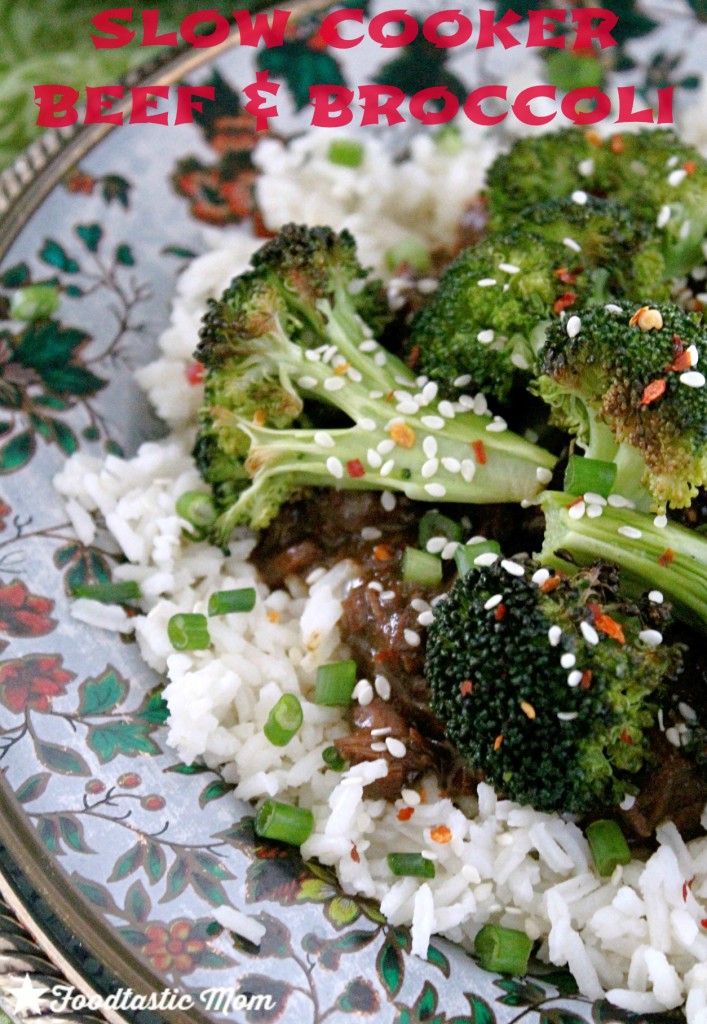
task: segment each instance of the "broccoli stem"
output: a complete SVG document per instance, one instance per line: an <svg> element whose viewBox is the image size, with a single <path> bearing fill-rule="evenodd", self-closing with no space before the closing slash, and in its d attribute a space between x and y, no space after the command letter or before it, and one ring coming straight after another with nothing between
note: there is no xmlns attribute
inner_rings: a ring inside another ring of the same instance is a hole
<svg viewBox="0 0 707 1024"><path fill-rule="evenodd" d="M618 564L628 590L635 594L650 589L660 590L672 603L676 614L689 625L707 635L707 537L672 523L664 527L656 526L653 518L638 511L604 505L601 516L591 518L585 514L578 518L570 515L570 507L577 504L577 498L564 493L547 491L542 496L541 503L546 519L546 530L540 561L545 565L572 572L577 564L585 566L601 559ZM572 555L574 563L563 557L563 552Z"/></svg>

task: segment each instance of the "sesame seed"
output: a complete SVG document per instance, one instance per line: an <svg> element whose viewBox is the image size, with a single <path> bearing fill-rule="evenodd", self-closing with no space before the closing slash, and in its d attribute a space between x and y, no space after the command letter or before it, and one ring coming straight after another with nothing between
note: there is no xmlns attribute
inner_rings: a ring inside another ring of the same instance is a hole
<svg viewBox="0 0 707 1024"><path fill-rule="evenodd" d="M636 796L632 794L627 794L621 801L619 805L620 808L625 811L630 811L635 804L636 800Z"/></svg>
<svg viewBox="0 0 707 1024"><path fill-rule="evenodd" d="M491 610L495 608L502 602L503 598L503 594L496 594L491 597L485 602L484 607L485 610Z"/></svg>
<svg viewBox="0 0 707 1024"><path fill-rule="evenodd" d="M706 382L705 376L700 371L686 371L688 372L681 373L679 379L681 384L694 388L700 388L704 386Z"/></svg>
<svg viewBox="0 0 707 1024"><path fill-rule="evenodd" d="M586 205L588 198L587 193L581 190L577 190L572 193L571 198L573 202L579 205Z"/></svg>
<svg viewBox="0 0 707 1024"><path fill-rule="evenodd" d="M367 454L367 461L370 467L374 469L378 469L382 464L382 457L379 453L372 449L368 449Z"/></svg>
<svg viewBox="0 0 707 1024"><path fill-rule="evenodd" d="M550 578L550 573L548 569L544 568L540 568L533 574L531 578L532 582L539 586L541 586Z"/></svg>
<svg viewBox="0 0 707 1024"><path fill-rule="evenodd" d="M651 590L648 594L648 599L653 603L658 604L662 604L664 600L664 596L662 592L658 590Z"/></svg>
<svg viewBox="0 0 707 1024"><path fill-rule="evenodd" d="M441 416L442 416L446 419L452 419L455 415L455 411L451 402L447 400L439 401L438 410Z"/></svg>
<svg viewBox="0 0 707 1024"><path fill-rule="evenodd" d="M499 263L499 269L504 272L513 275L519 273L521 268L516 265L509 263Z"/></svg>
<svg viewBox="0 0 707 1024"><path fill-rule="evenodd" d="M385 752L387 748L384 741L371 742L370 749L375 752Z"/></svg>
<svg viewBox="0 0 707 1024"><path fill-rule="evenodd" d="M304 582L310 587L325 575L327 570L320 565L307 575Z"/></svg>
<svg viewBox="0 0 707 1024"><path fill-rule="evenodd" d="M374 695L373 689L369 681L364 679L365 680L359 680L354 688L353 696L361 706L367 706L372 702Z"/></svg>
<svg viewBox="0 0 707 1024"><path fill-rule="evenodd" d="M565 669L569 669L574 667L576 663L576 658L574 654L570 652L566 652L561 656L560 661L561 667Z"/></svg>
<svg viewBox="0 0 707 1024"><path fill-rule="evenodd" d="M604 506L608 503L602 495L594 492L588 492L583 495L585 501L589 503L598 504Z"/></svg>
<svg viewBox="0 0 707 1024"><path fill-rule="evenodd" d="M378 343L374 340L370 339L362 342L358 347L361 352L366 353L374 352L378 347Z"/></svg>
<svg viewBox="0 0 707 1024"><path fill-rule="evenodd" d="M679 237L682 241L689 237L691 229L691 223L689 219L683 222L680 228L679 233Z"/></svg>
<svg viewBox="0 0 707 1024"><path fill-rule="evenodd" d="M685 720L694 722L697 718L697 714L692 707L684 702L679 702L678 706L678 710Z"/></svg>
<svg viewBox="0 0 707 1024"><path fill-rule="evenodd" d="M409 788L405 788L401 790L401 797L408 806L418 806L421 802L421 795L416 791Z"/></svg>
<svg viewBox="0 0 707 1024"><path fill-rule="evenodd" d="M335 392L340 390L345 387L345 379L341 376L333 376L335 377L330 377L325 380L323 386L326 391L331 392Z"/></svg>
<svg viewBox="0 0 707 1024"><path fill-rule="evenodd" d="M378 443L376 451L382 455L388 455L394 450L395 446L395 441L389 438L387 438Z"/></svg>
<svg viewBox="0 0 707 1024"><path fill-rule="evenodd" d="M612 314L620 314L624 312L622 308L614 303L609 303L604 306L605 311Z"/></svg>
<svg viewBox="0 0 707 1024"><path fill-rule="evenodd" d="M523 370L529 369L529 363L525 356L520 352L515 351L511 355L511 363L517 368Z"/></svg>
<svg viewBox="0 0 707 1024"><path fill-rule="evenodd" d="M344 475L344 469L340 459L334 456L330 456L326 462L326 468L331 475L337 479L341 479Z"/></svg>
<svg viewBox="0 0 707 1024"><path fill-rule="evenodd" d="M666 167L670 168L674 167L678 163L679 159L678 155L674 154L667 159L666 163Z"/></svg>
<svg viewBox="0 0 707 1024"><path fill-rule="evenodd" d="M690 359L690 365L694 367L698 363L699 359L699 354L696 346L693 344L688 347L686 351Z"/></svg>
<svg viewBox="0 0 707 1024"><path fill-rule="evenodd" d="M380 390L372 390L368 393L371 400L378 400L384 396L384 392Z"/></svg>
<svg viewBox="0 0 707 1024"><path fill-rule="evenodd" d="M424 485L424 490L431 496L441 498L446 495L446 487L439 483L429 483Z"/></svg>
<svg viewBox="0 0 707 1024"><path fill-rule="evenodd" d="M587 158L578 163L578 171L583 176L589 176L594 173L595 165L594 158Z"/></svg>
<svg viewBox="0 0 707 1024"><path fill-rule="evenodd" d="M567 681L568 685L573 688L577 687L581 682L583 674L580 670L574 670L568 674Z"/></svg>
<svg viewBox="0 0 707 1024"><path fill-rule="evenodd" d="M413 610L420 612L427 611L430 607L429 602L421 598L414 598L410 603Z"/></svg>
<svg viewBox="0 0 707 1024"><path fill-rule="evenodd" d="M572 238L567 237L563 239L563 244L568 248L575 252L581 252L581 246Z"/></svg>
<svg viewBox="0 0 707 1024"><path fill-rule="evenodd" d="M437 537L433 537L428 540L426 547L427 552L434 554L438 554L442 552L447 543L447 538L443 536L439 536Z"/></svg>
<svg viewBox="0 0 707 1024"><path fill-rule="evenodd" d="M495 564L499 557L495 552L485 552L478 556L474 560L474 565L481 567L489 567Z"/></svg>
<svg viewBox="0 0 707 1024"><path fill-rule="evenodd" d="M640 539L642 536L642 531L632 526L625 525L618 528L617 533L630 539Z"/></svg>
<svg viewBox="0 0 707 1024"><path fill-rule="evenodd" d="M359 425L364 431L370 432L376 430L377 426L376 422L372 419L368 417L364 417L359 421Z"/></svg>
<svg viewBox="0 0 707 1024"><path fill-rule="evenodd" d="M668 184L674 187L679 186L687 176L687 171L683 168L679 168L672 171L668 176Z"/></svg>
<svg viewBox="0 0 707 1024"><path fill-rule="evenodd" d="M653 521L655 527L659 529L663 529L667 526L668 522L667 516L663 515L657 515Z"/></svg>
<svg viewBox="0 0 707 1024"><path fill-rule="evenodd" d="M391 693L391 687L388 679L383 675L376 675L374 681L375 690L379 697L384 700L389 700Z"/></svg>
<svg viewBox="0 0 707 1024"><path fill-rule="evenodd" d="M438 391L438 386L436 382L430 381L423 387L420 397L423 405L427 405L436 398Z"/></svg>
<svg viewBox="0 0 707 1024"><path fill-rule="evenodd" d="M453 386L458 388L462 388L466 386L470 383L472 379L471 375L467 374L463 374L455 379L453 382Z"/></svg>
<svg viewBox="0 0 707 1024"><path fill-rule="evenodd" d="M312 362L319 362L321 357L320 352L316 350L307 349L305 352L305 358Z"/></svg>
<svg viewBox="0 0 707 1024"><path fill-rule="evenodd" d="M476 470L476 465L474 461L470 459L466 459L461 461L461 473L464 480L469 483L473 480Z"/></svg>
<svg viewBox="0 0 707 1024"><path fill-rule="evenodd" d="M592 503L587 506L586 512L587 516L591 519L600 517L603 513L603 506L596 503Z"/></svg>
<svg viewBox="0 0 707 1024"><path fill-rule="evenodd" d="M587 621L582 621L580 624L580 629L586 641L591 645L597 645L599 642L599 637L597 632L593 626Z"/></svg>
<svg viewBox="0 0 707 1024"><path fill-rule="evenodd" d="M445 546L442 551L441 555L443 560L449 560L454 557L457 549L460 545L458 541L449 541Z"/></svg>
<svg viewBox="0 0 707 1024"><path fill-rule="evenodd" d="M346 376L352 381L359 384L362 380L362 374L354 367L348 367L346 371Z"/></svg>
<svg viewBox="0 0 707 1024"><path fill-rule="evenodd" d="M383 589L382 584L378 581L369 581L367 585L367 589L375 590L380 593Z"/></svg>
<svg viewBox="0 0 707 1024"><path fill-rule="evenodd" d="M580 333L581 327L581 318L573 314L568 320L566 326L566 332L569 338L574 338Z"/></svg>
<svg viewBox="0 0 707 1024"><path fill-rule="evenodd" d="M418 616L417 620L418 624L424 627L429 626L433 622L434 618L432 611L422 611Z"/></svg>
<svg viewBox="0 0 707 1024"><path fill-rule="evenodd" d="M568 510L569 517L575 520L579 520L584 516L586 509L584 501L578 501L571 505Z"/></svg>
<svg viewBox="0 0 707 1024"><path fill-rule="evenodd" d="M389 491L383 491L381 495L381 505L386 512L391 512L395 509L397 502L395 495Z"/></svg>
<svg viewBox="0 0 707 1024"><path fill-rule="evenodd" d="M477 283L479 287L488 287L496 285L497 281L493 278L485 278L478 281Z"/></svg>
<svg viewBox="0 0 707 1024"><path fill-rule="evenodd" d="M610 494L607 500L608 504L609 505L614 508L623 508L630 509L635 508L634 503L629 499L619 494Z"/></svg>
<svg viewBox="0 0 707 1024"><path fill-rule="evenodd" d="M400 740L393 737L386 737L385 744L389 753L395 758L400 759L405 757L407 749L404 743Z"/></svg>
<svg viewBox="0 0 707 1024"><path fill-rule="evenodd" d="M421 639L418 633L413 630L409 629L404 629L404 638L407 644L412 647L416 647L420 645Z"/></svg>
<svg viewBox="0 0 707 1024"><path fill-rule="evenodd" d="M442 466L449 472L453 474L458 474L461 469L461 461L453 457L443 457L441 460Z"/></svg>
<svg viewBox="0 0 707 1024"><path fill-rule="evenodd" d="M429 459L433 458L436 456L438 449L438 443L435 437L428 435L423 440L422 446L425 456Z"/></svg>
<svg viewBox="0 0 707 1024"><path fill-rule="evenodd" d="M480 331L477 335L477 340L482 344L490 344L495 339L495 334L494 330L490 329Z"/></svg>
<svg viewBox="0 0 707 1024"><path fill-rule="evenodd" d="M314 435L314 440L317 445L324 448L331 448L335 447L335 442L329 433L322 431L317 431Z"/></svg>
<svg viewBox="0 0 707 1024"><path fill-rule="evenodd" d="M657 714L657 721L661 732L665 731L663 708L659 708Z"/></svg>
<svg viewBox="0 0 707 1024"><path fill-rule="evenodd" d="M373 359L374 363L378 366L382 366L386 365L387 361L387 357L385 353L381 351L379 351L374 354Z"/></svg>
<svg viewBox="0 0 707 1024"><path fill-rule="evenodd" d="M376 527L370 526L366 526L361 529L361 536L363 540L370 541L381 539L382 531Z"/></svg>
<svg viewBox="0 0 707 1024"><path fill-rule="evenodd" d="M496 415L490 423L485 428L487 432L501 433L507 430L507 423L501 416Z"/></svg>
<svg viewBox="0 0 707 1024"><path fill-rule="evenodd" d="M412 396L409 391L403 390L394 390L393 395L397 401L410 400Z"/></svg>
<svg viewBox="0 0 707 1024"><path fill-rule="evenodd" d="M669 727L665 732L665 736L669 743L675 747L679 748L681 746L681 742L680 735L678 731L675 727Z"/></svg>
<svg viewBox="0 0 707 1024"><path fill-rule="evenodd" d="M445 425L445 420L440 416L426 415L421 417L421 423L429 429L442 429Z"/></svg>
<svg viewBox="0 0 707 1024"><path fill-rule="evenodd" d="M525 575L525 568L520 564L512 560L505 559L501 561L501 567L511 575L518 577Z"/></svg>
<svg viewBox="0 0 707 1024"><path fill-rule="evenodd" d="M389 726L385 727L377 728L371 730L371 736L385 736L390 734L393 729Z"/></svg>
<svg viewBox="0 0 707 1024"><path fill-rule="evenodd" d="M488 412L488 403L486 397L481 392L474 397L473 411L477 416L485 416Z"/></svg>
<svg viewBox="0 0 707 1024"><path fill-rule="evenodd" d="M318 381L314 378L309 376L301 376L297 382L299 387L306 389L310 389L315 387Z"/></svg>
<svg viewBox="0 0 707 1024"><path fill-rule="evenodd" d="M416 401L411 399L399 402L396 406L396 411L397 411L405 415L416 415L419 411L419 407Z"/></svg>
<svg viewBox="0 0 707 1024"><path fill-rule="evenodd" d="M439 468L439 460L435 457L433 457L424 462L421 468L421 475L423 479L428 479L436 474Z"/></svg>
<svg viewBox="0 0 707 1024"><path fill-rule="evenodd" d="M536 470L536 479L539 483L543 484L547 484L551 481L552 477L552 471L544 467L538 467Z"/></svg>
<svg viewBox="0 0 707 1024"><path fill-rule="evenodd" d="M574 711L570 712L557 712L557 718L561 721L570 721L575 720L578 716L578 712Z"/></svg>
<svg viewBox="0 0 707 1024"><path fill-rule="evenodd" d="M664 228L670 220L671 216L671 208L668 204L661 206L656 222L656 226L660 229Z"/></svg>
<svg viewBox="0 0 707 1024"><path fill-rule="evenodd" d="M379 471L380 476L385 477L389 476L393 470L395 465L395 460L391 458L384 463L381 467Z"/></svg>
<svg viewBox="0 0 707 1024"><path fill-rule="evenodd" d="M663 637L659 630L652 629L646 629L639 632L639 639L640 639L647 644L652 647L658 646L662 643Z"/></svg>

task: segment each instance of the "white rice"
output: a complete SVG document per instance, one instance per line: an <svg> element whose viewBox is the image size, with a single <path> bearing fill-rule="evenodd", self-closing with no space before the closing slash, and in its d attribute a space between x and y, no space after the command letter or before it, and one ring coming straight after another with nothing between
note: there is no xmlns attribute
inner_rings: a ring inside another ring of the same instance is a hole
<svg viewBox="0 0 707 1024"><path fill-rule="evenodd" d="M337 773L324 765L321 752L348 731L340 709L319 707L310 701L317 666L347 656L336 626L353 568L348 562L313 576L309 586L294 578L284 590L269 592L247 560L255 539L244 532L235 538L228 557L206 543L185 541L174 504L182 492L203 486L189 456L201 390L185 379L207 298L218 294L260 244L244 227L209 236L214 249L193 262L178 282L170 324L160 340L161 358L137 374L157 411L174 430L167 440L143 445L134 458L98 460L79 453L68 461L56 480L79 538L92 542L96 521L106 526L126 559L114 575L141 584L144 614L128 620L121 609L89 608L90 602L76 601L73 612L84 621L125 631L133 626L146 662L169 680L163 693L170 709L168 742L186 763L199 759L236 785L236 796L255 801L274 796L312 809L316 827L301 852L336 868L344 890L376 898L392 924L412 924L413 950L424 957L431 934L441 933L468 946L487 921L521 929L541 940L540 957L559 966L568 964L584 994L595 999L604 994L619 1006L639 1012L667 1010L685 1003L688 1024L707 1024L707 836L685 844L670 823L658 830L658 850L645 862L636 859L604 880L595 873L585 837L569 817L551 816L498 798L486 783L456 807L429 778L394 803L363 798L364 785L387 772L384 758ZM259 193L268 226L274 229L290 219L350 228L358 238L363 261L383 271L385 251L396 239L413 234L432 246L452 239L460 214L479 186L495 147L478 132L461 153L446 156L428 138L415 141L412 159L395 166L386 148L361 136L366 159L356 171L330 164L325 155L331 134L314 132L289 146L267 140L256 151L263 172ZM209 619L211 650L175 653L166 635L167 620L176 612L204 611L211 592L252 585L258 594L253 612ZM296 693L302 701L305 724L286 747L272 746L262 733L269 711L283 693ZM418 851L435 862L435 879L392 878L385 858L390 851ZM224 913L222 923L257 942L250 920ZM369 680L355 691L362 703L374 695ZM414 810L405 821L397 817L403 807Z"/></svg>

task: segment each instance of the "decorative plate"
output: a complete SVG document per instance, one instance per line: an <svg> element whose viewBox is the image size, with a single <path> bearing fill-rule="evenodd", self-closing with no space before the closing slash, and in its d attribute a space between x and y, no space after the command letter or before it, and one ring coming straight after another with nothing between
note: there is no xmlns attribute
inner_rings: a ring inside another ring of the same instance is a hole
<svg viewBox="0 0 707 1024"><path fill-rule="evenodd" d="M329 871L254 837L250 807L238 802L218 775L199 766L185 767L166 746L160 681L143 665L135 645L72 620L68 596L77 584L110 580L112 555L78 541L52 488L52 477L72 452L128 454L159 429L130 373L153 356L153 342L165 326L176 275L190 256L204 249L203 230L259 216L252 197L254 120L239 115L242 87L266 68L281 85L291 117L277 120L277 131L301 130L307 122L309 84L343 82L357 70L344 51L327 52L317 31L320 3L298 5L285 46L263 51L237 46L235 37L215 50L192 50L140 75L144 82L217 84L217 102L193 124L164 128L144 124L47 134L1 181L0 317L8 317L10 296L19 286L51 280L61 292L60 308L42 321L4 321L0 328L0 836L4 906L0 904L1 969L31 976L29 1000L0 978L0 1001L7 1011L95 1021L99 1009L112 1020L261 1021L343 1022L367 1017L385 1024L509 1024L522 1018L557 1024L631 1017L575 998L567 975L544 970L530 980L485 975L470 956L446 941L434 940L426 960L411 956L408 931L386 925L375 905L343 895ZM586 71L597 84L616 74L637 84L645 97L666 84L680 86L679 103L697 89L707 34L703 4L647 4L622 3L620 43L605 65L585 55ZM407 91L438 83L466 92L488 74L472 51L468 61L420 43L402 50L378 51L365 72ZM219 927L213 911L224 903L243 909L267 927L258 949ZM532 58L559 89L570 87L573 71L559 50ZM57 998L58 970L65 978L64 1002ZM12 914L18 913L35 938L22 931ZM148 1000L130 1002L128 988Z"/></svg>

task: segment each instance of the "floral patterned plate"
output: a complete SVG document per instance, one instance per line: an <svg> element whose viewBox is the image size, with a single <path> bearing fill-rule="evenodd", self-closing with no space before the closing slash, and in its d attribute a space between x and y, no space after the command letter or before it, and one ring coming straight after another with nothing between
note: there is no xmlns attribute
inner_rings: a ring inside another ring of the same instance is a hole
<svg viewBox="0 0 707 1024"><path fill-rule="evenodd" d="M386 1024L482 1024L540 1018L543 1024L570 1024L630 1016L573 997L572 979L555 970L522 980L485 975L470 957L447 942L434 940L426 960L411 956L409 931L387 925L374 904L342 894L328 870L302 863L295 852L255 839L250 812L213 771L181 765L165 744L165 710L157 679L141 662L136 646L72 620L68 597L76 585L110 580L112 552L79 542L52 488L52 477L72 452L128 454L159 429L132 379L131 370L152 358L155 339L165 325L176 274L203 245L203 228L259 217L252 195L254 123L240 106L242 88L264 69L281 79L293 129L306 125L308 85L345 81L342 57L326 50L318 33L319 4L299 5L285 46L259 52L232 44L185 53L142 81L215 83L218 101L197 123L167 128L140 125L50 133L0 182L0 319L0 854L1 874L0 937L13 965L50 990L58 965L72 984L107 998L128 987L146 996L180 992L181 1001L154 1003L158 1014L133 1004L101 1007L112 1020L198 1020L338 1022L367 1017ZM671 51L650 5L622 4L622 45L611 56L614 67L638 80L645 95L668 81L695 89L704 34L685 7L671 21ZM464 65L444 51L418 44L403 51L381 51L369 73L407 90L442 81L464 92L486 70ZM50 281L60 290L60 308L43 319L21 322L8 318L11 296L23 285ZM266 926L258 948L220 928L213 911L224 904L240 908ZM540 70L561 88L569 70L552 50ZM585 55L585 72L600 83L613 69ZM40 945L13 924L10 906L20 913ZM85 1002L62 1010L93 1021ZM34 1010L51 1008L52 992L44 991Z"/></svg>

